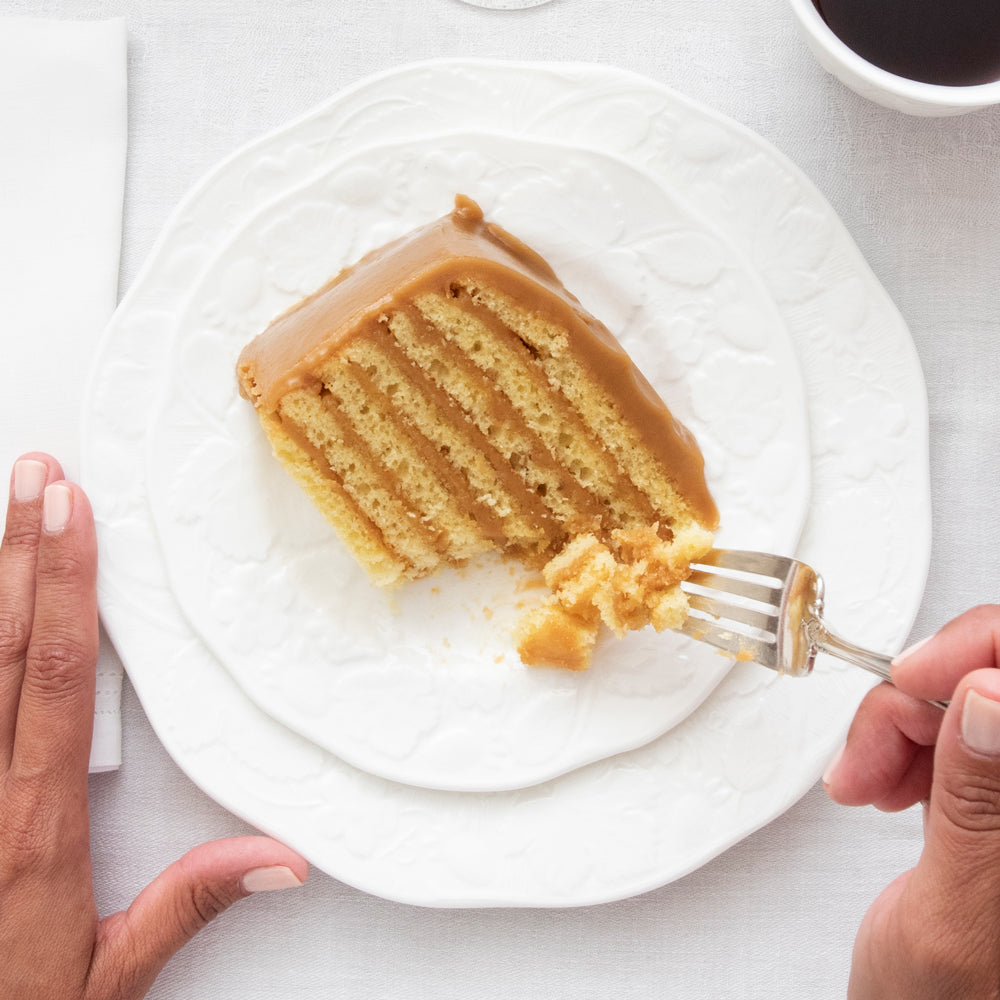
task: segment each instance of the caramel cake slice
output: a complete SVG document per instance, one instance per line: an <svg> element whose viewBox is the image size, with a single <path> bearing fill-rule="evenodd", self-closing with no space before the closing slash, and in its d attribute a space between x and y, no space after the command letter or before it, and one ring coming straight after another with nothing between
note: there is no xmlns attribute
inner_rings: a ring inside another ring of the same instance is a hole
<svg viewBox="0 0 1000 1000"><path fill-rule="evenodd" d="M691 561L709 550L719 515L705 482L702 456L689 431L679 424L609 331L583 308L541 257L502 229L485 221L477 204L460 195L451 214L369 254L279 317L241 353L237 368L241 393L252 402L277 458L322 512L377 586L391 586L495 550L540 567L553 596L547 604L524 615L518 648L524 663L584 669L602 625L619 634L651 624L658 630L679 626L688 610L680 585Z"/></svg>

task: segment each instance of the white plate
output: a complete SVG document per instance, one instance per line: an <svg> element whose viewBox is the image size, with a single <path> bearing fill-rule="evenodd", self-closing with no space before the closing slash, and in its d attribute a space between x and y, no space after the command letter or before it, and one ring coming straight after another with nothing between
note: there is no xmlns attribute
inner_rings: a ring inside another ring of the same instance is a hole
<svg viewBox="0 0 1000 1000"><path fill-rule="evenodd" d="M98 355L85 413L83 469L99 520L102 614L155 729L174 758L218 802L306 854L316 865L348 883L390 898L428 905L579 905L631 895L682 876L778 815L811 787L843 737L857 702L871 683L862 671L823 659L810 679L793 681L744 663L733 669L698 711L659 740L527 790L487 794L435 792L391 782L360 772L274 721L254 705L192 630L172 595L153 531L144 472L145 437L177 317L177 290L190 287L245 214L297 176L304 181L331 152L457 128L487 128L607 150L651 172L702 210L752 261L781 310L798 350L808 392L813 494L799 552L826 575L832 621L857 640L892 650L903 640L918 606L929 557L930 520L925 390L915 352L904 323L822 195L783 155L745 129L647 79L607 67L444 61L403 67L362 82L291 125L234 155L203 181L178 209L108 329Z"/></svg>
<svg viewBox="0 0 1000 1000"><path fill-rule="evenodd" d="M801 372L786 327L756 274L722 235L626 162L584 149L478 133L462 133L370 147L325 166L317 176L257 209L204 270L180 319L149 438L147 474L153 514L173 593L196 631L246 693L268 714L356 767L396 781L448 790L493 791L535 784L582 765L650 742L692 712L724 676L731 663L708 646L650 630L600 644L589 673L527 669L517 657L514 634L521 604L535 597L510 565L494 558L389 593L375 589L294 483L277 466L250 406L237 395L234 371L237 354L272 318L370 249L446 212L457 189L476 198L487 213L544 255L596 316L609 317L623 344L703 447L723 526L719 540L770 551L793 552L807 510L809 450Z"/></svg>

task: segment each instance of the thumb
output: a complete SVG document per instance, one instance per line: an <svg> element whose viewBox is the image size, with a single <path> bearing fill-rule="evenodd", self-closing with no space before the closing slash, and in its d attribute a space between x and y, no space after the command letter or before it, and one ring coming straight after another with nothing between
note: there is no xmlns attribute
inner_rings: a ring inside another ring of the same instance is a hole
<svg viewBox="0 0 1000 1000"><path fill-rule="evenodd" d="M95 996L129 1000L144 996L167 961L213 919L238 900L254 892L302 885L309 873L306 860L275 840L257 835L213 841L194 848L162 872L136 898L127 911L119 912L102 920L89 981Z"/></svg>
<svg viewBox="0 0 1000 1000"><path fill-rule="evenodd" d="M950 896L963 899L963 906L971 910L978 904L994 909L1000 896L1000 869L996 866L1000 853L1000 669L980 669L968 674L956 687L952 703L943 720L935 755L934 776L926 824L924 852L920 864L941 888L947 885Z"/></svg>

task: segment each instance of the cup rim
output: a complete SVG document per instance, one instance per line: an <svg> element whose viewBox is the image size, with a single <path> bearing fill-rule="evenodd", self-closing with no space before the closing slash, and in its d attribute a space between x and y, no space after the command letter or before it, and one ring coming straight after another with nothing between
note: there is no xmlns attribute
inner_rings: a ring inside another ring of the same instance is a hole
<svg viewBox="0 0 1000 1000"><path fill-rule="evenodd" d="M977 107L1000 101L1000 79L981 84L959 85L935 84L904 77L881 68L862 57L839 38L822 17L812 0L789 0L791 6L815 41L826 49L837 60L872 85L897 95L940 105Z"/></svg>

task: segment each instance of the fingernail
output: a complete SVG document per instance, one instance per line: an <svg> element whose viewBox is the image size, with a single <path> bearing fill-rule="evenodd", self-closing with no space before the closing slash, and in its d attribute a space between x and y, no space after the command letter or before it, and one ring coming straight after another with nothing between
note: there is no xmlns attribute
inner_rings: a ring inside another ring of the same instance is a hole
<svg viewBox="0 0 1000 1000"><path fill-rule="evenodd" d="M900 663L915 653L930 641L934 636L933 634L916 642L900 653L892 660L892 665L894 666Z"/></svg>
<svg viewBox="0 0 1000 1000"><path fill-rule="evenodd" d="M243 889L249 893L261 891L270 891L301 886L302 882L289 867L281 866L273 866L254 869L246 873L242 880Z"/></svg>
<svg viewBox="0 0 1000 1000"><path fill-rule="evenodd" d="M974 751L989 755L1000 755L1000 702L984 696L973 690L969 690L965 697L962 713L961 726L962 737L968 747Z"/></svg>
<svg viewBox="0 0 1000 1000"><path fill-rule="evenodd" d="M13 489L15 501L22 502L37 499L44 490L48 472L46 465L42 462L30 459L22 459L15 463L13 479Z"/></svg>
<svg viewBox="0 0 1000 1000"><path fill-rule="evenodd" d="M73 498L72 490L64 484L57 483L47 486L44 491L43 508L43 527L45 531L52 534L61 532L68 522L72 512Z"/></svg>
<svg viewBox="0 0 1000 1000"><path fill-rule="evenodd" d="M826 768L822 780L824 785L829 783L843 756L847 745L843 745L837 752Z"/></svg>

